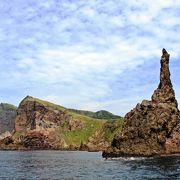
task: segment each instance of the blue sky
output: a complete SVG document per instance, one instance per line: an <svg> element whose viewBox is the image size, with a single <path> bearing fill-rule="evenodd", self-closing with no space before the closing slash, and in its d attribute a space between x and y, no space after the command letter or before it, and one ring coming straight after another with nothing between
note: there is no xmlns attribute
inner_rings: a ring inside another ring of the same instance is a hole
<svg viewBox="0 0 180 180"><path fill-rule="evenodd" d="M96 111L96 110L105 109L117 114L123 115L144 99L150 99L153 92L158 85L159 81L159 74L161 50L164 46L171 55L171 76L178 101L180 101L180 21L180 0L158 0L154 1L140 0L73 0L9 0L0 0L0 101L12 103L16 105L27 95L38 97L67 107L74 108L91 110Z"/></svg>

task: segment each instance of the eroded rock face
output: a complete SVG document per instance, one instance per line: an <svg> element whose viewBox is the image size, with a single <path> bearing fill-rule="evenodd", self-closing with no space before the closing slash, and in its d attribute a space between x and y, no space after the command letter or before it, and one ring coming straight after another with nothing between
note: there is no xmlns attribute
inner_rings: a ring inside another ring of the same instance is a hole
<svg viewBox="0 0 180 180"><path fill-rule="evenodd" d="M78 119L74 119L71 114L70 114L65 110L67 109L60 108L55 105L49 105L33 98L28 96L20 103L17 113L17 115L15 125L15 134L20 134L20 137L14 139L15 143L31 149L60 149L67 148L67 145L63 138L59 137L58 132L60 128L64 128L67 131L82 129L84 125L82 121Z"/></svg>
<svg viewBox="0 0 180 180"><path fill-rule="evenodd" d="M18 108L15 126L15 130L18 131L22 131L42 129L49 129L53 128L66 126L70 129L75 129L82 128L83 126L82 122L77 119L76 120L68 113L67 113L65 109L60 109L51 106L45 105L35 100L27 100L28 98L31 99L31 97L26 97L20 104L19 108Z"/></svg>
<svg viewBox="0 0 180 180"><path fill-rule="evenodd" d="M15 131L11 133L6 132L0 136L0 149L23 149L21 150L30 149L45 149L68 150L78 150L97 151L101 151L107 149L110 145L111 139L108 138L108 134L112 138L111 134L115 132L116 127L119 127L119 123L117 121L113 121L116 123L107 126L107 122L102 119L102 121L92 118L80 113L82 112L91 113L93 112L86 111L72 110L52 103L28 96L20 103L17 111L17 115L15 123Z"/></svg>
<svg viewBox="0 0 180 180"><path fill-rule="evenodd" d="M90 138L89 136L88 142L86 144L87 150L90 151L101 151L106 150L110 145L110 141L109 143L106 139L105 141L104 134L105 133L101 130L97 130Z"/></svg>
<svg viewBox="0 0 180 180"><path fill-rule="evenodd" d="M27 133L26 135L20 137L19 140L18 144L19 144L25 147L25 148L34 149L51 149L52 147L49 141L48 136L45 135L41 133L37 132L29 132L31 133Z"/></svg>
<svg viewBox="0 0 180 180"><path fill-rule="evenodd" d="M169 62L169 55L164 48L162 52L161 62L160 83L157 89L153 93L151 101L144 100L141 104L137 104L137 105L131 112L127 113L125 117L125 121L122 133L118 135L113 139L111 148L103 153L103 157L115 157L127 155L128 156L150 156L159 154L176 153L180 152L180 115L172 84L170 79Z"/></svg>
<svg viewBox="0 0 180 180"><path fill-rule="evenodd" d="M0 141L8 137L12 137L12 134L8 131L5 132L0 135Z"/></svg>
<svg viewBox="0 0 180 180"><path fill-rule="evenodd" d="M172 133L170 137L166 139L165 148L166 148L166 152L167 154L174 153L180 153L180 123L178 123L178 125L174 128Z"/></svg>

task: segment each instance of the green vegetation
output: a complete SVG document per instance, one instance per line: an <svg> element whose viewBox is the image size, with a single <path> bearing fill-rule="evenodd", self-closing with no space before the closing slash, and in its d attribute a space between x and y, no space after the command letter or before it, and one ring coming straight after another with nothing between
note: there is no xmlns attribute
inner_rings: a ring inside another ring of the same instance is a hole
<svg viewBox="0 0 180 180"><path fill-rule="evenodd" d="M110 142L114 139L113 138L115 135L116 134L120 132L121 132L123 123L124 122L123 118L120 119L112 121L108 121L104 124L103 129L105 139Z"/></svg>
<svg viewBox="0 0 180 180"><path fill-rule="evenodd" d="M70 111L83 115L93 118L98 119L104 119L108 120L113 119L111 120L120 118L122 117L113 114L107 111L103 110L95 112L90 111L78 110L73 109L69 109Z"/></svg>
<svg viewBox="0 0 180 180"><path fill-rule="evenodd" d="M6 103L1 103L0 106L0 108L1 106L0 111L3 110L17 110L17 107L13 105Z"/></svg>
<svg viewBox="0 0 180 180"><path fill-rule="evenodd" d="M28 96L21 102L28 101L35 101L40 103L46 106L51 107L55 109L62 110L66 110L72 114L72 113L75 114L79 114L81 115L90 117L95 119L99 119L112 120L121 118L122 117L113 114L107 111L103 110L95 112L89 111L80 110L72 109L68 109L62 106L46 101L36 98L29 96Z"/></svg>
<svg viewBox="0 0 180 180"><path fill-rule="evenodd" d="M6 103L1 103L0 106L0 134L5 132L7 131L12 132L14 130L14 126L15 120L17 113L17 107L16 107L13 105Z"/></svg>
<svg viewBox="0 0 180 180"><path fill-rule="evenodd" d="M84 119L85 127L83 129L79 130L69 131L65 131L64 133L65 139L69 144L73 144L80 145L82 141L83 142L87 142L88 138L94 133L97 129L101 129L103 125L106 122L104 121L97 120L91 119L86 119L85 121Z"/></svg>
<svg viewBox="0 0 180 180"><path fill-rule="evenodd" d="M13 134L13 138L17 139L21 136L25 135L25 132L21 131L23 132L19 131L17 131Z"/></svg>
<svg viewBox="0 0 180 180"><path fill-rule="evenodd" d="M62 127L58 132L60 137L63 137L67 143L73 145L78 146L83 142L87 142L88 138L92 136L95 132L96 130L100 130L103 135L104 133L104 138L109 142L111 142L115 134L120 132L122 129L123 122L123 118L117 119L113 121L111 120L104 120L94 119L87 117L83 116L79 116L81 120L85 123L85 127L84 128L80 130L76 130L70 131L66 129L62 129Z"/></svg>
<svg viewBox="0 0 180 180"><path fill-rule="evenodd" d="M49 107L52 107L54 109L61 110L65 110L67 109L62 106L58 105L57 105L53 103L46 101L36 98L30 96L26 96L23 100L22 102L29 101L34 101Z"/></svg>
<svg viewBox="0 0 180 180"><path fill-rule="evenodd" d="M111 113L107 111L100 111L96 112L86 111L71 109L67 109L61 106L52 103L28 96L22 101L35 101L49 107L54 109L66 111L68 114L72 115L73 119L79 120L83 123L83 127L82 129L70 130L69 131L68 126L60 127L56 130L56 134L60 139L63 138L69 146L70 145L77 146L81 145L82 142L87 142L90 136L91 137L98 129L103 134L105 139L110 142L113 138L115 134L121 130L123 122L123 118L119 116L114 115ZM16 132L14 136L18 137L22 134L17 132Z"/></svg>

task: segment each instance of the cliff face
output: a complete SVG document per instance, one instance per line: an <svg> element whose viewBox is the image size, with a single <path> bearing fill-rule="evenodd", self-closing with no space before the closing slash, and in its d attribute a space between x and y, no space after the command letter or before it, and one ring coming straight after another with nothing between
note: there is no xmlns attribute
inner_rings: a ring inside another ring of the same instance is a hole
<svg viewBox="0 0 180 180"><path fill-rule="evenodd" d="M12 132L14 129L15 120L16 116L16 112L17 108L14 106L9 104L3 103L1 103L0 106L0 134L5 132L7 131Z"/></svg>
<svg viewBox="0 0 180 180"><path fill-rule="evenodd" d="M52 129L58 127L63 127L65 126L69 128L69 129L74 128L82 128L83 126L82 122L75 120L73 122L73 116L68 113L66 109L61 107L44 104L43 103L28 96L21 102L17 112L16 122L15 126L15 130L18 131L39 130L45 130Z"/></svg>
<svg viewBox="0 0 180 180"><path fill-rule="evenodd" d="M101 119L97 119L78 113L80 111L73 111L64 107L47 102L33 97L27 96L20 104L18 108L15 123L15 131L13 135L5 134L0 139L0 148L3 149L51 149L80 150L84 150L95 151L104 150L110 146L110 142L109 138L115 133L116 127L119 128L122 124L122 120L112 120L115 122L113 126L107 126L108 124L107 120Z"/></svg>
<svg viewBox="0 0 180 180"><path fill-rule="evenodd" d="M69 148L63 137L63 133L61 137L59 131L66 131L81 130L84 126L84 122L77 118L75 118L64 108L60 106L47 102L39 100L29 96L27 96L20 104L17 113L15 124L15 137L18 133L21 135L14 139L16 143L28 148L35 149L62 149Z"/></svg>
<svg viewBox="0 0 180 180"><path fill-rule="evenodd" d="M125 121L122 133L114 137L111 148L103 153L103 157L107 157L130 156L150 156L159 154L176 153L180 153L180 115L177 102L175 98L175 94L173 88L170 78L169 63L169 55L165 49L163 49L162 54L161 60L160 81L158 88L153 93L151 101L143 100L141 104L139 104L125 116Z"/></svg>

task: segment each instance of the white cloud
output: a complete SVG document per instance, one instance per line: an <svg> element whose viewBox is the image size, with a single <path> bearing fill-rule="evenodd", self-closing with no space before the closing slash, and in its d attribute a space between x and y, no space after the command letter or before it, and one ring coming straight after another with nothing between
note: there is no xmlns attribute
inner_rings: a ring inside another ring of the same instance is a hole
<svg viewBox="0 0 180 180"><path fill-rule="evenodd" d="M81 1L54 1L56 0L37 2L28 4L25 2L20 4L17 0L9 4L2 2L4 5L0 13L1 17L0 26L0 39L5 41L0 41L0 51L1 55L0 62L1 71L0 73L1 87L12 88L19 87L23 91L23 95L32 91L34 95L56 103L79 108L86 108L92 110L107 109L119 114L123 114L136 104L136 101L140 100L139 96L146 97L148 92L143 89L147 84L138 85L136 81L130 82L122 81L122 85L117 83L122 77L128 79L132 71L137 71L138 67L145 64L149 64L155 59L159 60L161 54L161 50L164 46L170 52L172 61L176 63L178 58L180 58L179 45L180 38L179 33L179 20L180 0L158 0L155 2L143 0L141 1L129 1L115 0L105 1L101 0ZM132 91L127 89L126 97L117 89L128 85L136 90ZM147 69L144 73L146 78L148 73L154 71L154 69ZM141 78L142 74L137 74L137 79ZM41 85L43 87L40 94ZM12 9L9 13L8 9Z"/></svg>

